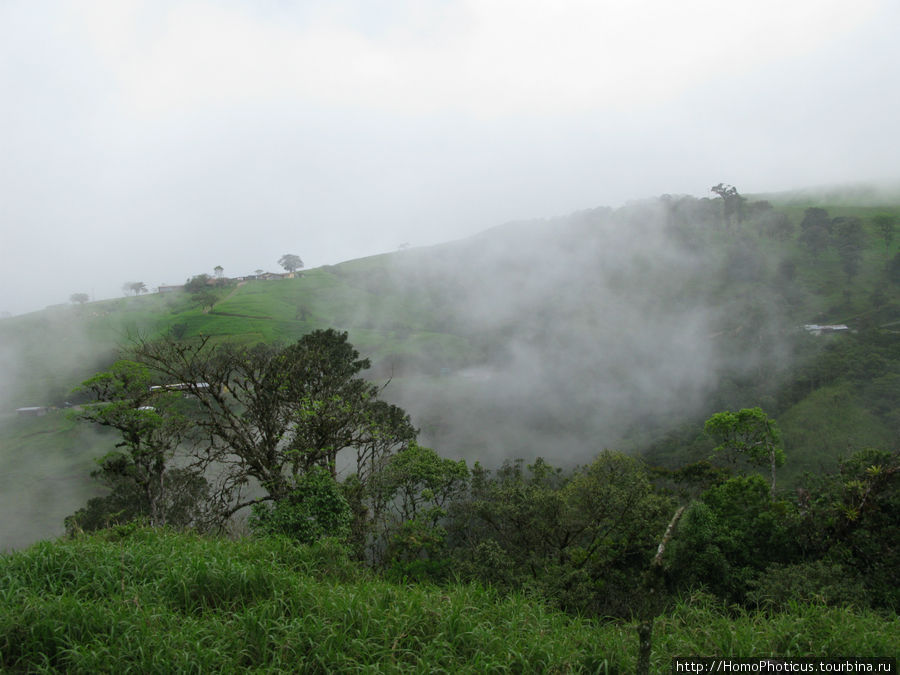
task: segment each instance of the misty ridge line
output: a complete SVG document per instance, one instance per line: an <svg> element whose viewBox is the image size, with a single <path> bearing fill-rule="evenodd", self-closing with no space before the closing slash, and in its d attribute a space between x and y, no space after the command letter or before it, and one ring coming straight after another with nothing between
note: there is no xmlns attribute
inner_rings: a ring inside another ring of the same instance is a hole
<svg viewBox="0 0 900 675"><path fill-rule="evenodd" d="M663 201L649 200L616 210L601 208L553 219L508 224L446 247L440 257L413 250L390 260L393 287L442 289L433 300L445 316L444 326L471 341L491 343L492 353L483 365L489 373L447 405L447 391L431 392L428 386L398 384L400 402L418 419L441 419L447 432L424 436L437 447L466 447L470 456L479 446L488 448L491 457L560 455L582 462L604 447L616 446L631 429L642 424L652 427L667 417L696 414L724 371L736 369L732 354L725 353L717 337L735 331L744 323L747 304L743 299L731 308L706 287L727 262L720 247L699 246L687 236L699 233L683 219L674 225ZM754 332L767 336L756 351L745 352L741 368L752 370L764 363L780 370L788 366L788 349L777 338L787 326L781 310L762 309L774 299L763 295L755 297ZM481 431L490 429L489 437L477 438L462 431L473 427L465 421L485 410L498 424L473 425ZM715 212L716 204L686 198L687 207Z"/></svg>
<svg viewBox="0 0 900 675"><path fill-rule="evenodd" d="M503 225L468 239L440 246L441 254L432 256L433 247L386 255L391 290L405 294L414 287L442 288L440 295L430 299L441 314L441 327L474 343L515 328L515 333L503 346L491 345L492 382L508 384L492 394L528 407L532 399L522 392L560 392L574 372L593 372L600 383L584 387L581 393L608 413L634 406L634 400L651 402L651 407L664 408L708 391L717 363L709 337L716 334L714 305L687 297L679 291L711 263L699 251L674 238L665 225L664 206L651 200L617 210L599 208L549 220ZM362 306L348 323L366 323L367 308ZM80 337L67 330L67 343L77 344ZM239 312L213 311L224 316L239 316Z"/></svg>
<svg viewBox="0 0 900 675"><path fill-rule="evenodd" d="M508 223L464 239L437 246L406 249L306 271L303 278L224 287L211 313L195 307L189 294L147 295L41 312L0 322L0 402L32 405L66 401L75 385L113 362L130 339L180 331L187 337L202 333L243 342L290 341L318 327L332 327L350 332L350 341L372 362L371 381L390 381L384 397L409 412L423 442L445 456L498 466L506 459L545 457L556 465L583 464L605 447L638 454L671 431L718 410L760 403L769 409L780 377L795 363L794 330L812 318L807 296L779 272L783 262L805 261L793 240L771 238L778 211L749 203L745 223L728 222L720 199L663 196L614 209L602 207L555 218ZM83 452L99 457L106 439L84 447ZM0 426L14 419L8 411Z"/></svg>

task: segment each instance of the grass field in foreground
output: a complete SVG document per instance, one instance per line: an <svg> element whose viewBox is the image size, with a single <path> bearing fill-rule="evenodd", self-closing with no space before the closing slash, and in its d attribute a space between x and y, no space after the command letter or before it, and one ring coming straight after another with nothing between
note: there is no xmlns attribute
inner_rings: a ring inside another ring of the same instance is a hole
<svg viewBox="0 0 900 675"><path fill-rule="evenodd" d="M637 644L633 623L598 622L567 616L523 595L503 596L475 585L426 586L385 583L348 561L332 542L304 548L276 539L231 541L160 531L136 529L111 531L71 541L44 542L0 559L0 669L27 672L105 672L114 664L117 672L229 672L248 670L296 672L634 672ZM753 656L897 656L898 617L804 604L785 614L731 612L699 594L656 621L653 672L667 672L672 657L692 655Z"/></svg>

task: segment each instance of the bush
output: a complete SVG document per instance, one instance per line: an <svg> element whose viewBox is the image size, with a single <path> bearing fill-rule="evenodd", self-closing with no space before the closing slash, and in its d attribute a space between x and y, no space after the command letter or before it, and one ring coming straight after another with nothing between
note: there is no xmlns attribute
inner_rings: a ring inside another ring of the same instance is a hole
<svg viewBox="0 0 900 675"><path fill-rule="evenodd" d="M821 560L790 565L773 564L748 584L751 589L747 596L748 602L764 609L780 611L789 611L793 604L817 601L830 606L849 606L866 607L868 603L867 595L861 582L855 576L852 571L839 564Z"/></svg>
<svg viewBox="0 0 900 675"><path fill-rule="evenodd" d="M347 540L350 534L351 510L338 485L329 472L321 467L315 467L298 479L292 492L284 498L271 503L254 504L249 522L252 531L260 535L284 535L301 543L310 544L326 537Z"/></svg>

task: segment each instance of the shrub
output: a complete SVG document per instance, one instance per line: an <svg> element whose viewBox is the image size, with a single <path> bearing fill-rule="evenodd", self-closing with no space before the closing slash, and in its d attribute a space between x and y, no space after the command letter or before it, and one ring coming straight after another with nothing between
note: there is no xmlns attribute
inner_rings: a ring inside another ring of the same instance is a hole
<svg viewBox="0 0 900 675"><path fill-rule="evenodd" d="M321 467L315 467L298 478L292 491L284 498L271 503L254 504L249 524L254 533L262 535L284 535L301 543L309 544L326 537L346 540L350 534L351 510L338 485L329 472Z"/></svg>

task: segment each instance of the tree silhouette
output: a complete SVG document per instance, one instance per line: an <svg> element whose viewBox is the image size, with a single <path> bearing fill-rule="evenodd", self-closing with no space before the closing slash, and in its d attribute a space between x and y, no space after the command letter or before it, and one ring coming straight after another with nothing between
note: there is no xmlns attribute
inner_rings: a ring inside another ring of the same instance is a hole
<svg viewBox="0 0 900 675"><path fill-rule="evenodd" d="M287 271L292 273L304 266L302 259L298 256L293 254L285 254L278 260L278 264L283 267Z"/></svg>
<svg viewBox="0 0 900 675"><path fill-rule="evenodd" d="M723 199L723 211L724 217L727 223L739 223L743 222L745 198L738 193L737 189L733 186L720 183L709 189Z"/></svg>

